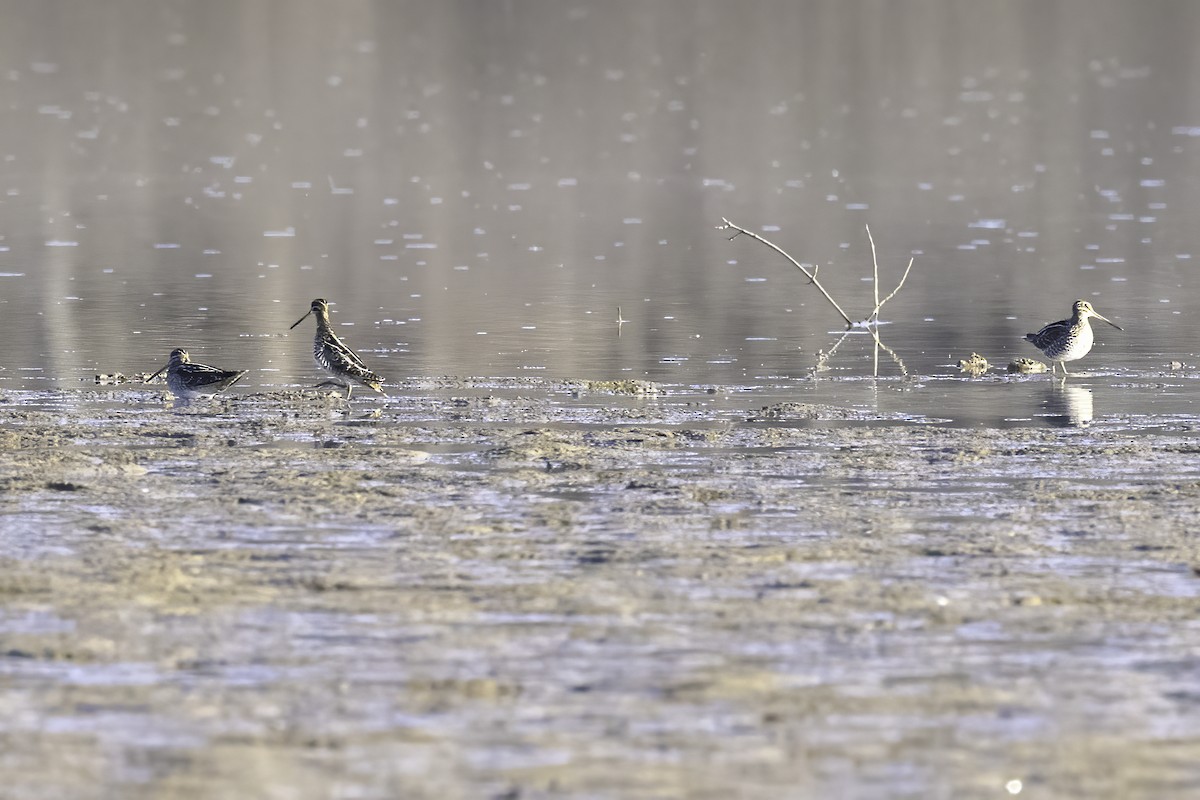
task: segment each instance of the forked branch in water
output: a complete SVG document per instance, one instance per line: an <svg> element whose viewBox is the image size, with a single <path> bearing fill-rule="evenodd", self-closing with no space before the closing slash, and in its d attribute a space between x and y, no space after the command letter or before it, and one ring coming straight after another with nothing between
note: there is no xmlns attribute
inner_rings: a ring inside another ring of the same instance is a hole
<svg viewBox="0 0 1200 800"><path fill-rule="evenodd" d="M907 370L903 362L895 352L881 341L878 332L878 319L881 308L897 294L905 283L914 262L912 257L894 290L881 300L879 296L879 269L875 244L868 225L866 229L872 252L874 306L871 312L860 324L870 332L874 341L874 374L878 376L878 353L881 348L892 358L903 374L907 375ZM771 248L797 267L820 292L844 320L848 330L856 325L817 279L815 265L811 272L787 252L769 240L732 222L727 218L721 218L724 224L716 228L723 231L731 230L736 231L729 240L745 235ZM821 352L815 370L823 369L829 358L846 337L844 333L828 353Z"/></svg>

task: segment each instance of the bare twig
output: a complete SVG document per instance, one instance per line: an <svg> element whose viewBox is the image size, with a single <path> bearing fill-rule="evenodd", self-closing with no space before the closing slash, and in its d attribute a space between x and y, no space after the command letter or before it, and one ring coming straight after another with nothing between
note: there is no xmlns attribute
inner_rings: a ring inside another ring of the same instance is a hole
<svg viewBox="0 0 1200 800"><path fill-rule="evenodd" d="M782 248L767 239L732 222L727 218L722 218L723 226L717 226L717 230L735 230L731 240L745 234L779 253L801 271L835 309L846 323L847 329L828 351L819 351L817 360L813 368L814 374L828 368L826 364L855 327L863 327L869 332L874 342L873 355L873 376L878 377L879 350L886 352L900 370L903 376L908 376L908 371L903 361L892 349L882 342L878 332L880 309L897 294L903 286L915 261L912 257L894 290L881 300L879 296L879 268L875 243L869 227L865 225L872 252L874 306L872 312L860 323L855 324L816 278L817 267L810 271Z"/></svg>
<svg viewBox="0 0 1200 800"><path fill-rule="evenodd" d="M878 301L876 307L872 313L872 318L877 321L879 312L883 305L894 297L902 287L913 265L915 258L911 258L899 282L894 290L881 301Z"/></svg>
<svg viewBox="0 0 1200 800"><path fill-rule="evenodd" d="M717 226L717 230L736 230L730 241L740 235L745 235L756 240L774 250L796 266L820 292L844 320L848 328L852 327L854 323L829 293L819 282L816 277L816 268L811 272L784 250L772 242L757 234L733 223L728 218L722 218L724 226Z"/></svg>
<svg viewBox="0 0 1200 800"><path fill-rule="evenodd" d="M864 226L868 237L871 249L873 266L873 276L874 310L868 320L873 318L877 319L878 312L881 305L879 299L879 270L875 243L868 224Z"/></svg>

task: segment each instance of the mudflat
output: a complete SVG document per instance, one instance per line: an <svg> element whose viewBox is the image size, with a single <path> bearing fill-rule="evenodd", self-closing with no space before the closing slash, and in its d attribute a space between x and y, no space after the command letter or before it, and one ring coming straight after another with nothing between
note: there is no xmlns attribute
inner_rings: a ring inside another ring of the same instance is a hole
<svg viewBox="0 0 1200 800"><path fill-rule="evenodd" d="M0 414L0 797L990 797L1170 797L1200 791L1200 545L1200 441L1186 428L1133 434L1118 427L977 429L921 424L808 403L760 404L719 387L682 396L637 383L417 381L386 401L345 401L314 392L268 391L170 409L156 391L139 388L4 397Z"/></svg>

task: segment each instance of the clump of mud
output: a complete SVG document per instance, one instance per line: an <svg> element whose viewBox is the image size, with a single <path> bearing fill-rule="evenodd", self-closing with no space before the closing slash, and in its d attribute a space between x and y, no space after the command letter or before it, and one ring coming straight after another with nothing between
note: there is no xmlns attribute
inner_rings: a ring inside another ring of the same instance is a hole
<svg viewBox="0 0 1200 800"><path fill-rule="evenodd" d="M972 352L968 359L963 359L958 362L958 367L962 373L966 373L974 377L978 377L987 372L990 366L986 358L979 354Z"/></svg>
<svg viewBox="0 0 1200 800"><path fill-rule="evenodd" d="M1047 365L1039 360L1026 357L1022 357L1014 360L1009 363L1007 369L1008 373L1027 374L1038 374L1047 372Z"/></svg>

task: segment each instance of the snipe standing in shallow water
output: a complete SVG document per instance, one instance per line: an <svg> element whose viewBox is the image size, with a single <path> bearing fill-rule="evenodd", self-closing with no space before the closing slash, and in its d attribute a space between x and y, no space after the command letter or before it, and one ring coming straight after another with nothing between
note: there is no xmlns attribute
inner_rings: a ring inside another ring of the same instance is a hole
<svg viewBox="0 0 1200 800"><path fill-rule="evenodd" d="M187 351L178 347L170 353L168 364L149 377L147 383L165 371L167 375L166 379L168 388L176 397L186 399L215 394L231 386L243 377L248 371L231 371L219 369L205 364L192 362Z"/></svg>
<svg viewBox="0 0 1200 800"><path fill-rule="evenodd" d="M1080 299L1074 302L1071 318L1050 323L1036 333L1027 334L1024 338L1042 351L1046 358L1061 363L1064 374L1068 374L1065 362L1081 359L1092 349L1094 337L1089 318L1094 317L1120 330L1124 329L1095 311L1088 301Z"/></svg>
<svg viewBox="0 0 1200 800"><path fill-rule="evenodd" d="M353 384L358 383L386 396L382 388L384 378L368 369L362 361L348 346L343 343L332 329L330 323L328 302L323 299L313 299L309 312L291 326L292 330L311 315L315 316L317 324L313 345L313 357L316 364L331 376L329 380L322 382L318 386L334 385L346 388L346 400L350 399Z"/></svg>

